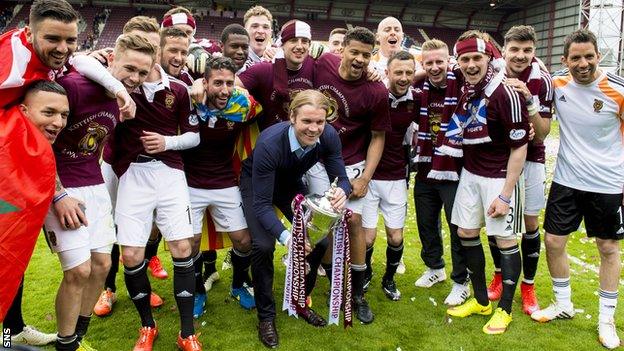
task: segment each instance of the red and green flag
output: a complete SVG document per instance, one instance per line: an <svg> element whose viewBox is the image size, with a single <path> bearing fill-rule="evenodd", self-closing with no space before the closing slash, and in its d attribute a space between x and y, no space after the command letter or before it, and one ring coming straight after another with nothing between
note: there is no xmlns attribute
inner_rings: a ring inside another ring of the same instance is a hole
<svg viewBox="0 0 624 351"><path fill-rule="evenodd" d="M54 193L55 173L55 159L49 142L16 106L7 110L0 110L0 304L0 323L4 318L16 293L33 251Z"/></svg>

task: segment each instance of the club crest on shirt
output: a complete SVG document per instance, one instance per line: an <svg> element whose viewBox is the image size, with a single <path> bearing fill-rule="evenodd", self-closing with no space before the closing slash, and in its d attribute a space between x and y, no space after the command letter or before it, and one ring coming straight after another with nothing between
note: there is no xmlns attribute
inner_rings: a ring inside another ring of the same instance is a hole
<svg viewBox="0 0 624 351"><path fill-rule="evenodd" d="M165 99L165 107L168 109L172 109L175 101L175 97L173 94L167 93Z"/></svg>
<svg viewBox="0 0 624 351"><path fill-rule="evenodd" d="M86 133L81 139L78 144L79 149L81 154L86 155L92 154L98 150L102 140L106 137L108 133L108 129L106 127L92 121L87 128Z"/></svg>
<svg viewBox="0 0 624 351"><path fill-rule="evenodd" d="M290 105L290 102L293 101L297 94L304 90L305 89L293 88L288 90L289 100L289 101L283 103L284 111L288 114L289 109Z"/></svg>
<svg viewBox="0 0 624 351"><path fill-rule="evenodd" d="M594 108L594 112L599 113L603 107L604 103L602 100L598 99L594 99L593 108Z"/></svg>
<svg viewBox="0 0 624 351"><path fill-rule="evenodd" d="M330 91L322 91L322 92L330 101L330 102L327 113L325 114L328 116L333 116L335 113L335 106L338 106L337 103L336 99L328 92ZM334 119L330 122L332 122L336 119Z"/></svg>

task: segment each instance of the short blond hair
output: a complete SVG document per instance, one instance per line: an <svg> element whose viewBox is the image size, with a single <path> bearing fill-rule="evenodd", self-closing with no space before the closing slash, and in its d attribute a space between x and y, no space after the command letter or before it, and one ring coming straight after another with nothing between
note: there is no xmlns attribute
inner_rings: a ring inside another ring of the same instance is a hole
<svg viewBox="0 0 624 351"><path fill-rule="evenodd" d="M331 122L336 118L337 106L336 102L317 90L309 89L298 92L292 100L289 106L289 117L296 117L300 108L305 105L309 105L313 107L325 110L327 122Z"/></svg>
<svg viewBox="0 0 624 351"><path fill-rule="evenodd" d="M158 50L159 49L147 40L144 36L136 34L122 34L117 40L115 46L115 53L124 52L130 50L139 52L147 55L151 57L153 62L155 62Z"/></svg>
<svg viewBox="0 0 624 351"><path fill-rule="evenodd" d="M273 17L270 11L264 7L259 5L256 5L247 10L244 16L244 22L245 26L250 17L255 16L263 16L267 17L272 26Z"/></svg>
<svg viewBox="0 0 624 351"><path fill-rule="evenodd" d="M481 39L487 42L491 41L490 40L490 36L486 33L482 32L478 30L468 30L461 34L457 40L457 42L462 41L469 39L476 38Z"/></svg>
<svg viewBox="0 0 624 351"><path fill-rule="evenodd" d="M431 51L441 49L446 49L448 53L448 45L444 42L438 39L434 38L426 41L422 44L421 50L424 51Z"/></svg>
<svg viewBox="0 0 624 351"><path fill-rule="evenodd" d="M126 34L136 30L146 33L159 33L160 27L156 19L151 17L143 16L134 16L124 25L122 33Z"/></svg>

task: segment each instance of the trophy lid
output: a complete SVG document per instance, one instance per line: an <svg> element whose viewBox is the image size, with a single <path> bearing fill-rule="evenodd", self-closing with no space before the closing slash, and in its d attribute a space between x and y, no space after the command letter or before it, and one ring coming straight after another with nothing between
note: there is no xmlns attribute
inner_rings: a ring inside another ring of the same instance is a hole
<svg viewBox="0 0 624 351"><path fill-rule="evenodd" d="M332 217L337 217L341 216L341 213L336 211L332 206L329 198L325 195L326 196L315 194L311 194L306 196L306 201L308 206L312 207L316 211Z"/></svg>

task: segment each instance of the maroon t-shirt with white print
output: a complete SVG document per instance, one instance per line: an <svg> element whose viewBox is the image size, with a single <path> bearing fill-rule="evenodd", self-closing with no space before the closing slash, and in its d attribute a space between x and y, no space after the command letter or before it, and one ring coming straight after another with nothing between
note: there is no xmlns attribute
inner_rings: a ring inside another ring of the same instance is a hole
<svg viewBox="0 0 624 351"><path fill-rule="evenodd" d="M95 185L104 183L100 168L99 159L104 145L118 123L119 111L115 98L109 96L104 88L76 72L72 72L58 79L57 82L65 88L70 106L70 113L66 126L59 135L53 145L59 178L64 187L79 187Z"/></svg>
<svg viewBox="0 0 624 351"><path fill-rule="evenodd" d="M288 120L288 104L277 99L276 91L274 87L274 70L277 66L273 63L265 62L258 62L240 74L238 77L249 92L262 106L263 110L262 115L258 117L258 126L261 131L274 124ZM300 91L313 88L314 66L314 60L308 56L304 61L301 68L297 71L287 70L288 80L287 85L289 94L291 99Z"/></svg>
<svg viewBox="0 0 624 351"><path fill-rule="evenodd" d="M327 53L318 58L315 64L315 87L329 98L336 101L338 108L338 117L331 123L338 132L342 143L342 152L345 165L352 165L365 160L368 147L371 137L371 131L383 131L388 132L392 131L389 113L389 104L388 91L383 83L368 81L365 73L358 80L352 81L345 80L339 76L340 57L331 53Z"/></svg>

